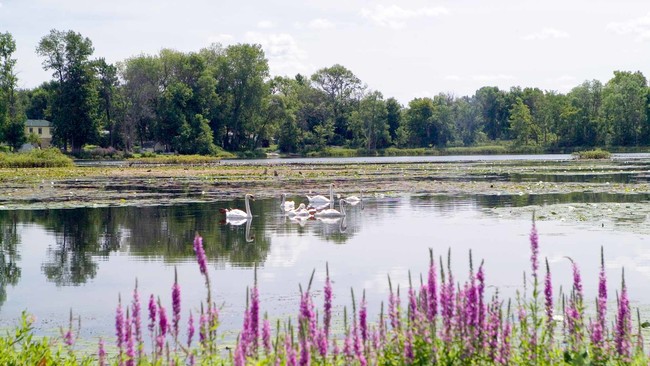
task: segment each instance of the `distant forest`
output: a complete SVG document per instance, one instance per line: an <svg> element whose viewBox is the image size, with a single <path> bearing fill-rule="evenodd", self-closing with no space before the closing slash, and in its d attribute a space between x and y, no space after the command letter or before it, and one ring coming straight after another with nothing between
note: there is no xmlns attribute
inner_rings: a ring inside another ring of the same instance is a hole
<svg viewBox="0 0 650 366"><path fill-rule="evenodd" d="M137 55L115 64L108 64L103 57L95 57L91 40L73 31L52 30L41 39L35 51L43 60L43 67L52 72L52 79L33 89L19 89L13 56L16 45L11 33L0 33L0 142L17 149L28 138L23 134L25 119L43 119L51 121L53 128L53 144L67 151L79 152L88 144L129 152L138 151L143 145L155 143L165 151L183 154L215 154L220 151L245 152L273 146L283 153L306 154L336 146L371 152L391 148L441 148L467 146L505 145L523 151L562 151L591 147L637 148L650 145L650 88L642 72L614 71L612 78L604 84L597 80L586 81L564 94L532 87L503 90L493 86L482 87L471 96L438 95L413 99L406 105L367 87L352 71L341 65L322 68L311 75L271 76L263 49L258 44L238 44L225 47L216 44L189 54L165 48L155 55Z"/></svg>

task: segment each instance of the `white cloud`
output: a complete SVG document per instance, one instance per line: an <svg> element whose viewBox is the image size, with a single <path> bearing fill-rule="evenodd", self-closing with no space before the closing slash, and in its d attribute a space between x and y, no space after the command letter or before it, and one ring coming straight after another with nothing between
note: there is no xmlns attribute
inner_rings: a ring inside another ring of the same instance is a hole
<svg viewBox="0 0 650 366"><path fill-rule="evenodd" d="M569 38L569 34L564 31L552 28L543 28L541 31L529 34L522 37L523 40L539 40L556 39Z"/></svg>
<svg viewBox="0 0 650 366"><path fill-rule="evenodd" d="M208 42L211 43L216 43L227 44L232 42L234 38L232 35L228 34L219 34L208 37Z"/></svg>
<svg viewBox="0 0 650 366"><path fill-rule="evenodd" d="M245 41L253 43L257 43L261 45L269 62L271 69L271 74L278 75L294 74L300 72L304 72L308 69L304 62L307 58L304 50L299 47L292 35L285 33L267 34L256 32L248 32L245 36Z"/></svg>
<svg viewBox="0 0 650 366"><path fill-rule="evenodd" d="M623 22L612 22L607 25L607 29L620 35L625 35L629 34L636 35L635 40L638 41L644 41L650 39L650 12L644 16Z"/></svg>
<svg viewBox="0 0 650 366"><path fill-rule="evenodd" d="M334 23L326 19L318 18L319 19L314 19L309 22L309 28L314 29L329 29L334 27Z"/></svg>
<svg viewBox="0 0 650 366"><path fill-rule="evenodd" d="M361 15L365 18L369 19L381 26L397 29L405 27L408 20L426 17L434 17L449 14L449 10L444 7L430 7L415 9L405 9L395 5L388 6L378 5L373 9L367 9L365 8L361 10Z"/></svg>
<svg viewBox="0 0 650 366"><path fill-rule="evenodd" d="M260 21L257 23L257 27L263 29L267 29L274 28L275 26L275 25L272 21L268 20L262 20L264 21Z"/></svg>

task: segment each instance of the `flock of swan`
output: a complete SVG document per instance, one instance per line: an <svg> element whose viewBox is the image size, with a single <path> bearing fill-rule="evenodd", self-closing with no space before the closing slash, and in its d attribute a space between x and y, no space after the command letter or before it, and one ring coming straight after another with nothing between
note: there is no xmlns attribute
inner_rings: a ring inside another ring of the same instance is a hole
<svg viewBox="0 0 650 366"><path fill-rule="evenodd" d="M338 218L346 216L345 204L356 205L363 200L359 197L354 195L339 199L339 210L335 209L334 189L334 184L330 184L329 194L329 198L321 195L312 196L306 195L309 204L301 203L296 207L295 201L286 201L286 194L282 194L280 208L288 218ZM244 220L252 218L249 201L255 199L252 194L245 194L245 211L238 209L221 209L225 213L226 219L235 221Z"/></svg>

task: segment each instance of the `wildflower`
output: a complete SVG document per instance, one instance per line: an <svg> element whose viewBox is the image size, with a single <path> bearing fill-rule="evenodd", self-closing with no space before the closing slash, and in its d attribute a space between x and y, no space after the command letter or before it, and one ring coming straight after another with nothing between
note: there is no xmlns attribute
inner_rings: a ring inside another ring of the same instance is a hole
<svg viewBox="0 0 650 366"><path fill-rule="evenodd" d="M538 262L539 246L538 239L538 235L535 222L534 215L533 216L533 223L529 238L530 238L531 252L531 260L532 272L535 282L537 279L537 273L539 264Z"/></svg>
<svg viewBox="0 0 650 366"><path fill-rule="evenodd" d="M251 292L251 298L250 321L250 329L249 331L251 338L250 340L253 353L257 350L258 345L259 329L259 294L257 286L257 281L256 268L255 270L255 280L254 285Z"/></svg>
<svg viewBox="0 0 650 366"><path fill-rule="evenodd" d="M547 319L546 320L548 332L547 331L548 336L549 344L552 344L553 340L553 324L554 326L553 317L553 298L552 285L551 274L548 259L545 260L546 266L546 274L544 284L545 306L545 310Z"/></svg>
<svg viewBox="0 0 650 366"><path fill-rule="evenodd" d="M188 323L188 327L187 336L188 336L187 345L188 348L191 347L192 339L195 332L193 315L192 314L191 309L190 311Z"/></svg>
<svg viewBox="0 0 650 366"><path fill-rule="evenodd" d="M120 354L122 353L124 338L124 315L121 303L121 298L118 294L118 305L116 311L115 325L116 331L117 344L118 350Z"/></svg>
<svg viewBox="0 0 650 366"><path fill-rule="evenodd" d="M207 279L207 264L206 255L203 246L202 241L202 237L197 234L195 237L193 246L196 256L199 265L200 271Z"/></svg>
<svg viewBox="0 0 650 366"><path fill-rule="evenodd" d="M141 308L140 299L138 291L138 282L136 278L135 287L133 291L132 308L132 317L136 340L138 343L142 343L142 334L141 329L142 325L141 314Z"/></svg>
<svg viewBox="0 0 650 366"><path fill-rule="evenodd" d="M365 344L366 343L368 338L367 315L367 307L365 295L365 290L364 290L361 303L360 305L359 316L359 324L361 335L362 342Z"/></svg>
<svg viewBox="0 0 650 366"><path fill-rule="evenodd" d="M437 312L437 290L436 275L435 262L433 258L433 252L430 248L430 263L428 275L428 286L427 290L428 296L427 317L430 323L434 323Z"/></svg>
<svg viewBox="0 0 650 366"><path fill-rule="evenodd" d="M127 311L125 326L126 334L125 333L127 346L126 355L127 357L126 366L134 366L135 362L135 357L134 342L132 328L131 323L131 319L128 308Z"/></svg>
<svg viewBox="0 0 650 366"><path fill-rule="evenodd" d="M172 310L173 314L172 321L172 327L173 331L174 339L178 339L179 330L179 326L181 315L181 294L180 287L178 284L176 267L174 275L175 273L174 283L172 287Z"/></svg>
<svg viewBox="0 0 650 366"><path fill-rule="evenodd" d="M331 321L332 303L332 288L330 279L329 274L329 270L326 262L326 278L324 290L324 310L323 319L325 334L326 338L329 338L330 325Z"/></svg>
<svg viewBox="0 0 650 366"><path fill-rule="evenodd" d="M631 314L630 307L624 276L624 272L623 270L622 281L622 288L618 306L618 310L616 318L616 324L614 337L614 341L617 354L622 357L625 362L629 361L631 354Z"/></svg>
<svg viewBox="0 0 650 366"><path fill-rule="evenodd" d="M106 354L104 342L103 338L99 338L98 351L98 360L99 366L105 366L106 364Z"/></svg>
<svg viewBox="0 0 650 366"><path fill-rule="evenodd" d="M149 331L153 333L156 321L157 307L153 294L151 294L150 297L148 306L149 314L149 320L150 322L148 326Z"/></svg>
<svg viewBox="0 0 650 366"><path fill-rule="evenodd" d="M406 339L404 347L404 355L406 363L407 364L412 364L414 359L413 346L413 334L411 330L409 329L406 333Z"/></svg>
<svg viewBox="0 0 650 366"><path fill-rule="evenodd" d="M265 318L263 322L262 333L262 341L265 352L268 356L271 350L271 332L270 323L267 316L265 316Z"/></svg>

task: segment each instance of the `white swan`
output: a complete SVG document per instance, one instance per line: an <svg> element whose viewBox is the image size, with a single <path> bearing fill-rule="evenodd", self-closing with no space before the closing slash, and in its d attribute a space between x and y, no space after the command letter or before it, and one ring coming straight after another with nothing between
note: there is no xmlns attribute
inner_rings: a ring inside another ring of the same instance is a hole
<svg viewBox="0 0 650 366"><path fill-rule="evenodd" d="M293 201L286 201L286 194L284 193L281 194L282 200L280 207L285 211L293 210L295 207L295 202Z"/></svg>
<svg viewBox="0 0 650 366"><path fill-rule="evenodd" d="M346 197L345 198L346 202L347 202L352 205L355 205L362 201L363 192L361 190L360 195L361 197L354 195Z"/></svg>
<svg viewBox="0 0 650 366"><path fill-rule="evenodd" d="M318 206L328 204L333 205L333 184L334 183L330 184L330 197L328 198L324 196L320 195L312 196L307 195L308 200L311 205L315 205Z"/></svg>
<svg viewBox="0 0 650 366"><path fill-rule="evenodd" d="M305 203L301 203L296 209L287 211L286 215L290 217L306 217L310 216L310 212L306 209Z"/></svg>
<svg viewBox="0 0 650 366"><path fill-rule="evenodd" d="M255 200L254 196L251 194L246 194L245 197L245 207L246 211L245 212L239 209L227 209L225 210L226 218L229 219L248 218L252 218L252 213L251 215L250 208L249 199Z"/></svg>
<svg viewBox="0 0 650 366"><path fill-rule="evenodd" d="M340 211L339 211L335 209L325 209L314 214L315 217L342 217L346 216L346 214L344 204L347 203L345 199L340 199L342 200L339 200L340 207Z"/></svg>

